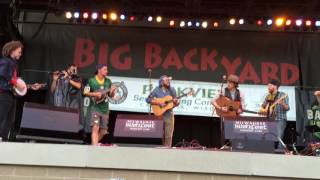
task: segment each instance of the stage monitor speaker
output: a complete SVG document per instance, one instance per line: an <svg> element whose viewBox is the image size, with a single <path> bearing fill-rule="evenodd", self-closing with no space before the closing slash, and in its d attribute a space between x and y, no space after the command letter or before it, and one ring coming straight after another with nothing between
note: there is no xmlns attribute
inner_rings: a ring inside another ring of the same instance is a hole
<svg viewBox="0 0 320 180"><path fill-rule="evenodd" d="M18 135L16 135L16 140L32 140L44 142L49 142L72 143L83 143L78 133L80 129L79 120L79 115L78 110L74 109L58 107L48 106L43 104L29 103L25 103L24 106L23 111L20 128Z"/></svg>
<svg viewBox="0 0 320 180"><path fill-rule="evenodd" d="M232 139L232 151L238 151L255 152L270 153L274 153L274 141L266 140L252 140L246 139Z"/></svg>
<svg viewBox="0 0 320 180"><path fill-rule="evenodd" d="M162 143L163 129L163 121L156 117L151 115L137 115L119 114L116 119L116 121L114 133L115 142L117 143L126 144L133 144L156 145L161 145Z"/></svg>

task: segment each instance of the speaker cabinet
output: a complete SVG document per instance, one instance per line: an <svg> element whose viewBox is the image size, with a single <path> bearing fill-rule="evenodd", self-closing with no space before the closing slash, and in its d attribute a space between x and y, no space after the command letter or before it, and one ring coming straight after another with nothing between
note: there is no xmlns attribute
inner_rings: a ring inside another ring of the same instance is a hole
<svg viewBox="0 0 320 180"><path fill-rule="evenodd" d="M158 119L157 117L150 115L137 115L119 114L116 119L114 134L115 142L119 143L130 144L159 145L163 144L162 143L163 131L163 121Z"/></svg>
<svg viewBox="0 0 320 180"><path fill-rule="evenodd" d="M74 109L58 107L48 106L43 104L29 103L24 103L23 111L20 128L18 135L16 137L17 140L31 140L49 142L74 143L83 143L78 133L80 129L79 119L79 115L78 110Z"/></svg>

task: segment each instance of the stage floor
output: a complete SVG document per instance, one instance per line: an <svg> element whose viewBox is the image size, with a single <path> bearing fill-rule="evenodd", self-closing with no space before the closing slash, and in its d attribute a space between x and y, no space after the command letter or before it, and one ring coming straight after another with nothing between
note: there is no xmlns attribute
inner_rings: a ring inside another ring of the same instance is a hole
<svg viewBox="0 0 320 180"><path fill-rule="evenodd" d="M114 169L141 170L176 172L203 173L208 174L219 174L249 176L280 177L287 178L301 178L306 179L319 177L318 170L320 166L320 161L319 157L282 154L252 153L254 152L231 152L227 150L209 149L205 148L201 149L183 148L147 147L125 147L117 145L100 146L61 144L22 143L3 142L0 145L0 164L17 165L24 165L47 166L99 168Z"/></svg>

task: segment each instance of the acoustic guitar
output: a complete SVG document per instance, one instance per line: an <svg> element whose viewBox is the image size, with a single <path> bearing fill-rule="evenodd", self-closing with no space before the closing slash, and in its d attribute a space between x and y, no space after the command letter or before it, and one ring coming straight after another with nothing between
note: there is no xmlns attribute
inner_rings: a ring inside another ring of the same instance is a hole
<svg viewBox="0 0 320 180"><path fill-rule="evenodd" d="M289 96L286 94L284 95L278 99L270 105L270 104L269 102L265 108L261 108L259 112L261 114L267 115L268 110L269 108L269 116L271 116L275 113L273 113L276 106L278 104L286 98Z"/></svg>
<svg viewBox="0 0 320 180"><path fill-rule="evenodd" d="M221 107L227 107L228 112L225 112L220 109L215 109L218 116L223 117L238 116L237 110L241 108L241 102L239 101L234 101L224 96L220 96L216 101L217 104ZM256 114L260 114L259 112L253 111L242 109L243 112L251 113Z"/></svg>
<svg viewBox="0 0 320 180"><path fill-rule="evenodd" d="M173 97L168 95L169 96L167 96L160 98L154 98L152 102L165 104L165 106L155 105L151 105L152 110L155 116L161 116L168 110L174 108ZM177 97L177 99L179 99L186 96L191 95L194 93L193 89L189 89L191 90L187 93Z"/></svg>

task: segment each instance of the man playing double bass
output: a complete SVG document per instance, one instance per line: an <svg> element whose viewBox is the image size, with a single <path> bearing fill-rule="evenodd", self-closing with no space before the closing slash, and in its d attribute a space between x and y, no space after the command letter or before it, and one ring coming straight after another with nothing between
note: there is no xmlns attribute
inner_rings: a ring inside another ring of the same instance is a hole
<svg viewBox="0 0 320 180"><path fill-rule="evenodd" d="M239 77L233 74L230 74L227 78L227 87L221 90L223 91L217 96L211 100L211 104L214 106L216 111L219 116L235 116L241 114L243 111L244 99L243 95L238 88L239 86Z"/></svg>

